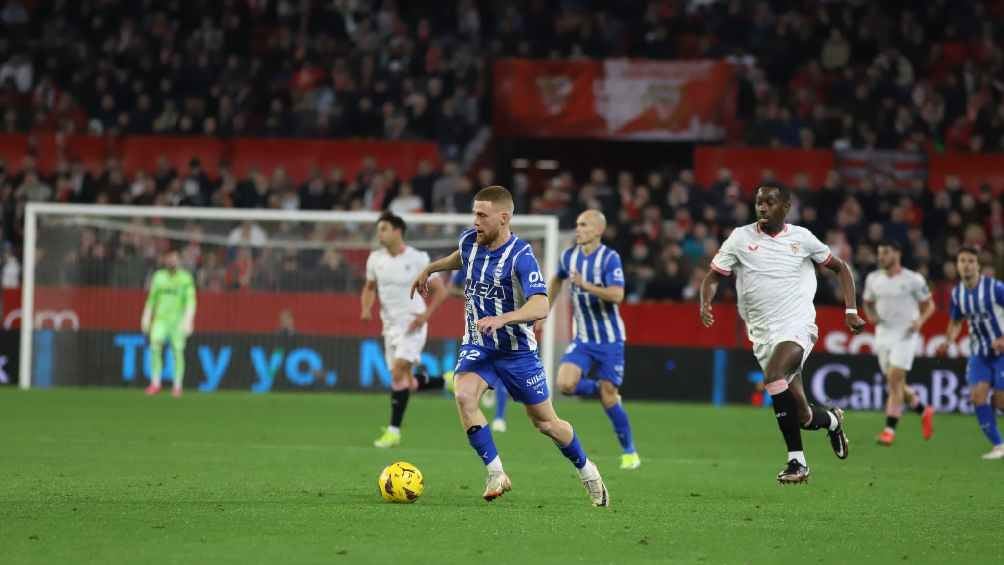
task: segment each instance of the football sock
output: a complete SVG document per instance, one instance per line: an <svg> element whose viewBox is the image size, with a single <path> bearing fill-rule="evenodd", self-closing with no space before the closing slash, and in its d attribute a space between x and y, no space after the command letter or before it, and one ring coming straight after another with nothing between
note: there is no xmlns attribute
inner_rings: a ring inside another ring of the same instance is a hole
<svg viewBox="0 0 1004 565"><path fill-rule="evenodd" d="M496 462L498 458L498 454L490 429L485 426L476 425L471 427L467 430L467 435L469 443L486 466L497 463L500 471L501 467L500 461Z"/></svg>
<svg viewBox="0 0 1004 565"><path fill-rule="evenodd" d="M795 459L804 466L807 466L807 462L803 451L788 451L788 460Z"/></svg>
<svg viewBox="0 0 1004 565"><path fill-rule="evenodd" d="M822 407L812 405L811 408L811 419L809 423L802 426L803 429L810 430L818 430L822 429L831 430L836 429L837 425L837 421L830 411Z"/></svg>
<svg viewBox="0 0 1004 565"><path fill-rule="evenodd" d="M580 378L576 386L573 394L577 396L593 396L598 394L599 386L599 382L595 380L584 378Z"/></svg>
<svg viewBox="0 0 1004 565"><path fill-rule="evenodd" d="M799 420L796 407L796 401L793 394L789 389L785 388L784 390L776 394L772 394L772 402L779 428L783 436L789 452L802 452L803 448Z"/></svg>
<svg viewBox="0 0 1004 565"><path fill-rule="evenodd" d="M183 382L185 370L184 345L183 343L172 343L171 349L174 363L173 370L173 387L176 389L181 389Z"/></svg>
<svg viewBox="0 0 1004 565"><path fill-rule="evenodd" d="M500 387L496 389L496 397L495 414L494 418L498 420L505 420L508 395L504 387Z"/></svg>
<svg viewBox="0 0 1004 565"><path fill-rule="evenodd" d="M570 443L563 447L558 446L563 455L570 460L577 469L582 469L585 465L587 461L587 457L580 444L578 437L573 430L573 437Z"/></svg>
<svg viewBox="0 0 1004 565"><path fill-rule="evenodd" d="M887 416L885 425L887 429L894 432L898 424L899 418L894 416Z"/></svg>
<svg viewBox="0 0 1004 565"><path fill-rule="evenodd" d="M445 387L445 380L441 377L434 377L429 375L424 366L419 365L414 372L414 376L418 384L418 391L441 389Z"/></svg>
<svg viewBox="0 0 1004 565"><path fill-rule="evenodd" d="M926 405L922 402L915 396L914 403L910 407L911 410L918 414L922 415L926 409Z"/></svg>
<svg viewBox="0 0 1004 565"><path fill-rule="evenodd" d="M151 341L150 348L150 358L151 384L159 387L161 384L161 379L163 368L163 345Z"/></svg>
<svg viewBox="0 0 1004 565"><path fill-rule="evenodd" d="M618 403L611 407L606 409L605 411L613 426L616 435L624 453L634 453L635 449L629 419L627 414L623 408L622 403Z"/></svg>
<svg viewBox="0 0 1004 565"><path fill-rule="evenodd" d="M997 428L996 417L993 407L989 404L975 406L975 411L979 424L981 430L994 447L1002 443L1001 436Z"/></svg>
<svg viewBox="0 0 1004 565"><path fill-rule="evenodd" d="M400 428L402 423L404 414L409 400L410 391L407 389L392 391L391 394L391 426Z"/></svg>

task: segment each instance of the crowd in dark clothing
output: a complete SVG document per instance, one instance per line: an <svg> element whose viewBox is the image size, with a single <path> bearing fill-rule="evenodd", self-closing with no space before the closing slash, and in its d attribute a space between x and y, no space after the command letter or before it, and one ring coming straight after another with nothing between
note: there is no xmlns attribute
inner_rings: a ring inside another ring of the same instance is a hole
<svg viewBox="0 0 1004 565"><path fill-rule="evenodd" d="M343 137L437 140L449 158L457 158L478 128L491 122L491 62L499 57L574 58L728 59L739 68L737 108L743 127L732 141L765 146L945 149L980 152L1004 151L1004 57L1004 3L1000 0L894 2L758 0L654 0L616 3L599 0L462 0L447 2L403 2L399 0L221 0L217 2L134 0L7 0L0 16L0 131L197 134L216 136Z"/></svg>

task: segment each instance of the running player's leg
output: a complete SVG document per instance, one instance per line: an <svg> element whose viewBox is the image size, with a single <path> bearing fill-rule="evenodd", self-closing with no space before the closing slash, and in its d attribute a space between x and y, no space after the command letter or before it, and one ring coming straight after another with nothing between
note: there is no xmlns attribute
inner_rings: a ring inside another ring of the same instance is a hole
<svg viewBox="0 0 1004 565"><path fill-rule="evenodd" d="M486 486L482 497L489 502L511 490L511 481L505 472L489 427L480 406L480 398L489 387L488 380L495 380L486 368L482 368L482 374L470 372L458 372L455 376L454 387L454 395L461 423L471 447L481 459L487 470ZM496 388L502 388L502 383L496 383Z"/></svg>
<svg viewBox="0 0 1004 565"><path fill-rule="evenodd" d="M172 330L170 337L171 350L173 359L173 393L176 398L181 395L186 366L185 365L185 357L186 337L181 327L177 327Z"/></svg>
<svg viewBox="0 0 1004 565"><path fill-rule="evenodd" d="M599 389L597 380L582 377L591 371L593 363L586 344L576 342L570 345L560 361L557 382L559 390L565 395L588 396L595 396Z"/></svg>
<svg viewBox="0 0 1004 565"><path fill-rule="evenodd" d="M1004 369L996 366L995 360L984 356L971 356L967 368L967 378L971 387L971 398L979 424L981 430L993 446L991 451L983 455L983 459L999 459L1004 458L1004 442L998 429L996 420L995 407L998 403L998 391L1004 390L1004 382L1004 376L998 376L998 372ZM993 391L993 403L990 397Z"/></svg>
<svg viewBox="0 0 1004 565"><path fill-rule="evenodd" d="M168 329L164 323L155 320L151 326L150 335L150 364L151 382L146 391L147 394L155 394L160 391L164 357L163 352L164 344L167 338Z"/></svg>
<svg viewBox="0 0 1004 565"><path fill-rule="evenodd" d="M563 455L570 460L577 470L581 479L595 506L607 506L609 502L609 495L596 466L588 459L574 430L570 423L558 417L549 399L545 398L535 404L526 404L526 411L535 428L553 441Z"/></svg>
<svg viewBox="0 0 1004 565"><path fill-rule="evenodd" d="M802 429L810 431L821 430L827 431L832 449L838 458L845 459L848 454L848 441L843 428L843 411L838 408L829 408L810 404L804 391L804 387L800 371L789 385L790 389L795 397L799 408L799 415Z"/></svg>
<svg viewBox="0 0 1004 565"><path fill-rule="evenodd" d="M624 348L622 343L615 343L596 346L596 355L594 359L599 386L600 400L605 412L609 419L622 449L621 469L637 469L640 465L640 459L635 448L629 418L624 408L619 389L623 381L624 365Z"/></svg>
<svg viewBox="0 0 1004 565"><path fill-rule="evenodd" d="M402 358L404 354L400 349L400 335L385 335L385 359L391 374L391 386L390 401L391 409L389 426L385 428L380 437L374 441L374 447L387 448L399 445L401 440L401 428L405 411L409 400L412 380L412 362L408 359Z"/></svg>
<svg viewBox="0 0 1004 565"><path fill-rule="evenodd" d="M787 448L787 467L777 476L780 483L798 483L807 480L809 472L802 445L800 411L808 412L808 405L804 405L804 398L798 399L789 387L788 378L798 372L801 366L804 350L799 344L791 341L784 341L773 347L764 369L766 390L771 395L773 407L779 427Z"/></svg>

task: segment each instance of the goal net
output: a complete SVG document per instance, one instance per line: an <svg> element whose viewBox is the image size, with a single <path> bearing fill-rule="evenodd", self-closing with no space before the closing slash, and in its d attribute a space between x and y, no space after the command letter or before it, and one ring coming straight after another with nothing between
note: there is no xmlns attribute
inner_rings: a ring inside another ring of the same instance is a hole
<svg viewBox="0 0 1004 565"><path fill-rule="evenodd" d="M376 246L376 212L320 212L73 205L31 203L26 212L19 377L21 387L92 386L146 387L151 373L150 342L140 326L151 278L167 248L179 250L181 267L191 273L197 289L194 331L185 344L180 371L168 344L164 348L162 384L166 387L181 373L187 390L331 390L336 391L381 390L390 386L390 373L385 360L378 304L370 321L362 321L360 298L367 256ZM450 297L432 317L422 362L431 375L453 371L464 325L462 298ZM471 216L456 214L407 215L406 243L428 253L433 260L455 250L459 234L470 225ZM557 223L554 217L516 216L512 230L533 245L546 277L556 272L559 245ZM567 342L570 323L566 304L559 303L539 339L542 356L551 376L556 368L555 351Z"/></svg>

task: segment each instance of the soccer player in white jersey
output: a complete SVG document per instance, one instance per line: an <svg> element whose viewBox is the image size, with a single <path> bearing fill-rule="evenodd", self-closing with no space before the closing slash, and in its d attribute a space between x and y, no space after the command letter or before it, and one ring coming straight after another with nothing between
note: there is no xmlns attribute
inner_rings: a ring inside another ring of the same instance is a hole
<svg viewBox="0 0 1004 565"><path fill-rule="evenodd" d="M857 313L853 277L849 268L807 229L784 223L791 206L790 192L784 187L764 186L757 191L755 206L758 222L733 229L711 263L711 268L701 284L700 316L705 328L714 323L711 303L716 293L720 277L735 275L739 314L745 322L755 355L764 372L766 389L771 396L777 421L787 447L787 465L776 475L780 484L802 483L808 480L810 471L804 454L800 429L827 430L834 453L842 460L848 456L848 443L843 428L842 410L809 406L801 380L802 368L818 336L813 301L817 286L814 264L821 265L838 274L846 309L845 322L851 333L858 334L866 323Z"/></svg>
<svg viewBox="0 0 1004 565"><path fill-rule="evenodd" d="M420 361L427 337L427 320L447 296L445 286L437 278L431 285L431 300L428 308L422 297L410 295L410 286L413 278L429 264L429 255L405 244L404 238L407 226L401 217L385 212L377 222L377 235L380 248L370 253L366 265L366 281L361 294L361 320L371 320L374 301L379 294L386 363L391 373L391 413L390 424L373 444L377 447L386 448L399 445L401 440L401 427L411 391L443 387L442 378L432 379L421 369L416 376L413 371Z"/></svg>
<svg viewBox="0 0 1004 565"><path fill-rule="evenodd" d="M552 306L566 279L570 279L574 317L574 340L562 358L558 371L558 387L563 394L590 397L598 396L622 448L621 469L630 470L639 468L642 462L635 448L629 418L623 407L619 391L624 376L624 348L626 333L618 307L624 297L624 279L621 259L617 251L606 246L601 241L606 225L605 216L598 210L586 210L577 217L575 233L576 244L564 251L560 257L558 271L549 281L548 296Z"/></svg>
<svg viewBox="0 0 1004 565"><path fill-rule="evenodd" d="M511 193L502 186L490 186L479 191L473 199L474 227L461 234L457 251L428 265L413 282L412 291L425 292L430 274L463 268L465 275L465 332L455 373L454 390L460 418L469 443L486 467L488 474L483 498L489 502L511 490L512 482L504 470L487 421L478 402L488 388L505 387L513 400L524 404L527 415L537 430L550 438L559 450L573 465L594 506L608 507L609 495L597 467L587 456L571 424L559 418L551 403L546 373L538 353L532 322L547 317L549 310L546 285L530 244L511 233L510 226L514 205Z"/></svg>
<svg viewBox="0 0 1004 565"><path fill-rule="evenodd" d="M926 441L933 435L933 407L925 406L906 383L906 375L911 370L915 354L922 342L920 330L936 309L927 282L921 274L902 267L900 245L895 241L882 241L877 247L879 269L866 276L863 297L863 306L868 317L876 326L876 351L880 368L887 380L886 425L875 440L881 445L891 446L895 438L895 430L903 411L904 399L922 419L922 435Z"/></svg>

